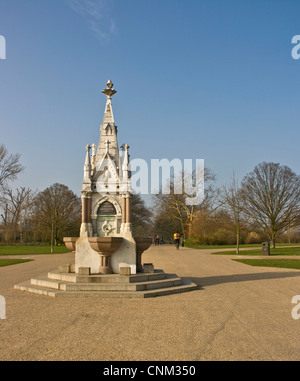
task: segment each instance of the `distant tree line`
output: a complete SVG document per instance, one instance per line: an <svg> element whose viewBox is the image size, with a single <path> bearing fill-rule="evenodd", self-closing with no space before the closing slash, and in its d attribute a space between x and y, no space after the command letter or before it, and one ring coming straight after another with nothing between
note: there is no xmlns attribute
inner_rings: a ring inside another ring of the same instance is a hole
<svg viewBox="0 0 300 381"><path fill-rule="evenodd" d="M80 198L73 193L67 186L60 184L55 184L41 192L33 192L31 189L22 187L14 191L7 189L2 193L1 200L1 207L0 242L8 244L22 244L43 243L51 244L52 247L61 244L64 236L78 236L81 219L81 205Z"/></svg>
<svg viewBox="0 0 300 381"><path fill-rule="evenodd" d="M168 185L169 192L163 192L153 196L153 202L150 207L146 205L142 197L137 194L132 194L132 223L134 236L161 236L166 243L172 242L174 232L178 231L189 245L197 245L235 244L238 252L240 244L270 241L273 247L279 242L300 242L300 177L289 168L278 163L263 163L257 165L254 170L245 176L239 184L234 175L229 183L220 188L216 187L216 179L214 173L206 167L203 173L192 173L193 182L197 182L200 177L204 177L204 201L199 205L188 202L194 195L186 188L180 195L176 193L176 183L182 181L183 174L177 178L173 177ZM21 187L13 190L10 185L24 169L20 162L20 155L8 153L4 145L0 145L0 244L32 244L47 243L53 246L62 243L64 236L78 236L81 222L81 199L65 185L56 183L42 191L34 191L29 188Z"/></svg>
<svg viewBox="0 0 300 381"><path fill-rule="evenodd" d="M174 231L178 231L190 245L236 244L238 253L240 243L260 243L264 241L269 241L275 249L276 242L300 242L300 177L293 172L289 167L272 162L268 163L264 162L256 166L253 171L245 176L239 185L234 176L229 184L220 188L215 187L215 175L206 168L203 173L205 186L205 198L202 204L189 206L186 202L188 195L184 193L178 194L174 193L175 184L178 179L172 179L169 194L156 194L154 203L155 207L154 230L159 235L163 235L166 240L171 241ZM199 174L194 174L196 180Z"/></svg>
<svg viewBox="0 0 300 381"><path fill-rule="evenodd" d="M73 193L67 186L60 184L55 184L40 192L34 191L29 188L22 187L12 190L10 184L25 168L19 163L20 155L9 155L4 145L0 145L0 243L4 244L51 243L52 247L62 242L63 236L77 236L79 231L81 219L81 203L80 198Z"/></svg>

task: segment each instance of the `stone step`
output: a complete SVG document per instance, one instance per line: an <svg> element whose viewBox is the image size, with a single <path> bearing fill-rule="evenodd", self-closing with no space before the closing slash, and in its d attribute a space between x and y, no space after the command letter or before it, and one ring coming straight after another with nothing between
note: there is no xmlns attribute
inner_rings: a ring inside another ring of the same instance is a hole
<svg viewBox="0 0 300 381"><path fill-rule="evenodd" d="M169 287L176 286L181 284L181 279L177 277L178 278L173 278L160 280L156 280L144 282L124 283L61 283L59 289L64 291L73 290L84 291L82 290L90 291L94 291L92 290L99 291L103 290L112 291L139 291L150 290L158 288L164 288ZM45 284L46 288L48 286Z"/></svg>
<svg viewBox="0 0 300 381"><path fill-rule="evenodd" d="M177 293L187 292L190 291L195 290L199 287L196 284L192 283L190 284L183 284L179 286L175 286L167 288L153 290L147 291L144 292L144 298L151 297L162 296L169 295Z"/></svg>
<svg viewBox="0 0 300 381"><path fill-rule="evenodd" d="M145 298L152 297L169 295L171 294L185 292L194 290L198 288L198 286L192 282L185 284L164 288L159 288L151 290L139 291L77 291L66 291L58 290L36 285L32 285L30 281L28 281L15 285L14 288L18 290L54 297L85 297L118 298Z"/></svg>
<svg viewBox="0 0 300 381"><path fill-rule="evenodd" d="M141 284L145 286L144 290L152 290L156 289L167 288L175 286L180 286L182 283L181 278L177 277L169 277L163 280L151 281L146 282Z"/></svg>
<svg viewBox="0 0 300 381"><path fill-rule="evenodd" d="M54 270L48 273L48 278L51 279L65 282L84 283L134 283L147 281L154 280L165 279L166 275L162 270L157 270L153 273L140 273L127 276L123 276L118 274L98 274L84 275L80 275L73 273L61 273L56 270Z"/></svg>
<svg viewBox="0 0 300 381"><path fill-rule="evenodd" d="M36 286L40 286L49 288L54 289L60 289L61 284L60 282L49 279L44 276L39 276L39 278L32 278L30 282L32 286L33 285Z"/></svg>
<svg viewBox="0 0 300 381"><path fill-rule="evenodd" d="M48 296L55 297L58 291L58 290L53 289L40 286L32 285L30 280L21 283L14 286L14 289L22 291L26 291L32 293L44 295Z"/></svg>
<svg viewBox="0 0 300 381"><path fill-rule="evenodd" d="M150 290L160 288L164 288L168 287L177 286L181 284L181 279L174 275L167 274L169 275L163 279L153 279L150 277L151 280L147 280L143 282L135 282L131 283L125 282L118 282L120 281L114 283L110 282L83 283L75 282L65 282L59 281L52 279L48 279L47 274L43 274L38 277L31 279L31 285L36 286L40 286L48 288L66 291L68 290L89 291L99 291L103 290L112 291L137 291ZM142 279L141 277L138 279Z"/></svg>
<svg viewBox="0 0 300 381"><path fill-rule="evenodd" d="M109 283L62 283L60 286L60 290L67 291L138 291L140 290L136 288L136 286L129 283L115 283L117 284Z"/></svg>
<svg viewBox="0 0 300 381"><path fill-rule="evenodd" d="M54 280L72 282L76 282L78 275L77 275L74 273L61 273L57 270L56 272L55 270L50 272L47 275L49 279L53 279Z"/></svg>

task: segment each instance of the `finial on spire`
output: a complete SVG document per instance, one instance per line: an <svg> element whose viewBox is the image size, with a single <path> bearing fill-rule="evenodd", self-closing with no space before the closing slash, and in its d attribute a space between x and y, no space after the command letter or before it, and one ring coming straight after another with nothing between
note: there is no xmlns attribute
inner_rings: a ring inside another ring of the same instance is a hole
<svg viewBox="0 0 300 381"><path fill-rule="evenodd" d="M92 156L95 156L96 147L97 146L93 143L91 147L92 149Z"/></svg>
<svg viewBox="0 0 300 381"><path fill-rule="evenodd" d="M106 85L106 89L103 89L102 92L103 93L109 98L114 95L117 91L113 89L113 84L111 80L108 80L108 81Z"/></svg>

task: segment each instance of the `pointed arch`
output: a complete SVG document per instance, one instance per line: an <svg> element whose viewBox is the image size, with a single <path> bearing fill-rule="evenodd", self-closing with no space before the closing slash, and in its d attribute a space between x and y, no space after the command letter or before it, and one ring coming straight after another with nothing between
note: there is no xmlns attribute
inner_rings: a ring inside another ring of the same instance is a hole
<svg viewBox="0 0 300 381"><path fill-rule="evenodd" d="M93 212L93 215L98 215L98 211L100 206L105 202L107 202L111 203L114 207L116 211L116 215L121 215L122 213L121 205L119 203L118 199L112 195L106 195L102 197L95 203L95 204Z"/></svg>

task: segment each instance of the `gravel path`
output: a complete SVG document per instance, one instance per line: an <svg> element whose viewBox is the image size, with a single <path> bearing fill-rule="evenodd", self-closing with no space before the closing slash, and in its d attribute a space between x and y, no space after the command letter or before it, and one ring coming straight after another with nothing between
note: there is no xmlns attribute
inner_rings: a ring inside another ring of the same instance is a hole
<svg viewBox="0 0 300 381"><path fill-rule="evenodd" d="M207 360L300 360L300 320L293 320L291 313L294 306L291 301L293 296L300 294L300 270L248 266L231 260L232 256L211 255L209 250L198 250L181 248L177 251L173 246L153 247L143 254L143 262L153 262L156 269L162 269L166 272L189 278L199 285L199 289L185 293L146 299L53 298L14 290L13 285L55 268L62 264L73 262L73 253L33 256L35 261L0 268L0 294L6 298L6 320L0 320L0 360L83 360L118 361Z"/></svg>

